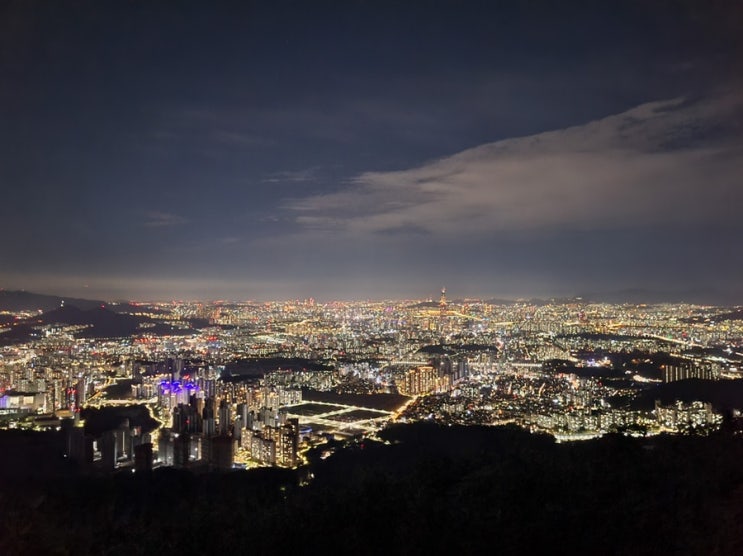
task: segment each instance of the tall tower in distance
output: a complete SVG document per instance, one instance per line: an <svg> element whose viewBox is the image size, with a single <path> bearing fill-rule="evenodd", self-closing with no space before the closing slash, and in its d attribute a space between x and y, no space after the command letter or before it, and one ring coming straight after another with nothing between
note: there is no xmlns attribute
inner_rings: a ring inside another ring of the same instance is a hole
<svg viewBox="0 0 743 556"><path fill-rule="evenodd" d="M447 305L446 292L446 288L442 287L440 299L439 304L442 314L445 312Z"/></svg>
<svg viewBox="0 0 743 556"><path fill-rule="evenodd" d="M442 287L440 300L439 301L439 311L440 325L442 328L445 323L445 318L447 314L447 309L446 288Z"/></svg>

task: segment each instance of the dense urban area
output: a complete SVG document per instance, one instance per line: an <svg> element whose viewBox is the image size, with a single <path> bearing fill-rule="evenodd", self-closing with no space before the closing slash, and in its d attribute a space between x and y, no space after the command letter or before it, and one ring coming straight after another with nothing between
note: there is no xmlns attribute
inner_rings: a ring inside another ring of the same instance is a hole
<svg viewBox="0 0 743 556"><path fill-rule="evenodd" d="M531 432L549 433L560 442L587 439L613 433L645 437L663 433L704 435L735 419L743 408L743 310L683 304L604 304L581 299L517 301L450 299L446 290L426 301L376 301L317 303L313 299L276 302L218 302L106 303L2 291L0 371L0 427L55 432L64 436L64 457L84 471L145 470L163 466L210 470L270 466L296 468L306 464L309 451L328 458L338 441L358 442L395 423L431 422L446 425L515 425Z"/></svg>

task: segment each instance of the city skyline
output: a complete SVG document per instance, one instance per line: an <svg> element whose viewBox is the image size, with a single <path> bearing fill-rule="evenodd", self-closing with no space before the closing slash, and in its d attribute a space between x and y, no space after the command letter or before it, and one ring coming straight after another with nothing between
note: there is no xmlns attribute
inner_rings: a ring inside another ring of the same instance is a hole
<svg viewBox="0 0 743 556"><path fill-rule="evenodd" d="M0 288L99 299L434 299L444 284L455 297L543 298L645 291L668 300L736 304L743 300L743 259L737 256L743 228L737 213L743 202L743 99L740 75L742 10L729 3L646 4L625 1L612 7L566 4L394 3L253 4L242 7L102 5L92 2L59 7L40 2L10 2L1 21L0 128L3 237L0 252Z"/></svg>

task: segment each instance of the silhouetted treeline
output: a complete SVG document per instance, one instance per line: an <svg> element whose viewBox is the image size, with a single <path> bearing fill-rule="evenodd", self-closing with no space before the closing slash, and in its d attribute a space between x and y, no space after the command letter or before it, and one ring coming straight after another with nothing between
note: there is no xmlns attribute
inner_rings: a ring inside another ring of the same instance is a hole
<svg viewBox="0 0 743 556"><path fill-rule="evenodd" d="M396 427L382 434L392 445L364 440L312 465L315 478L305 487L297 482L307 471L266 470L198 475L166 468L144 476L127 473L108 477L82 477L17 484L5 482L0 490L0 553L9 554L464 554L743 554L743 440L726 432L707 437L660 437L637 439L614 435L583 443L557 444L548 436L532 435L515 428L469 428L416 425Z"/></svg>

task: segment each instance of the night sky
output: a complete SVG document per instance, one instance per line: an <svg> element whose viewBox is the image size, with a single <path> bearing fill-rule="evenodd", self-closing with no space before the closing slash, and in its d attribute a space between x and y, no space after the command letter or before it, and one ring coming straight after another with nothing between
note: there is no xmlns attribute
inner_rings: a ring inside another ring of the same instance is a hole
<svg viewBox="0 0 743 556"><path fill-rule="evenodd" d="M743 304L743 4L734 1L538 2L402 2L366 1L230 2L0 1L0 287L98 298L363 299L431 297L444 285L452 297L561 296L637 288Z"/></svg>

